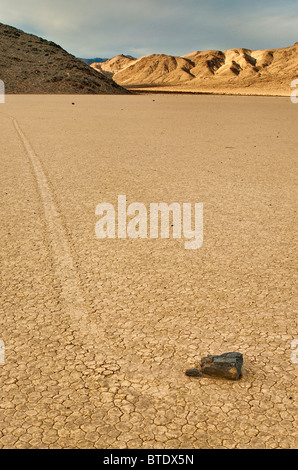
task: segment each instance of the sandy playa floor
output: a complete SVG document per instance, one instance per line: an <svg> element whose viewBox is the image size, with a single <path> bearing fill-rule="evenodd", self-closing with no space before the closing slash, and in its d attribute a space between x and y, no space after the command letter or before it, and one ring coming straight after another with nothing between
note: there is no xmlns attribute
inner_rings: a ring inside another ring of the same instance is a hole
<svg viewBox="0 0 298 470"><path fill-rule="evenodd" d="M0 214L1 292L0 337L6 345L5 365L0 365L0 448L294 448L297 444L294 432L297 413L294 405L297 365L291 362L291 342L298 337L293 298L295 201L294 192L294 169L297 150L296 126L298 106L291 103L289 98L143 95L139 96L8 96L5 104L0 104L1 146L1 210ZM95 207L101 202L116 203L119 194L126 194L129 202L204 202L204 246L196 251L185 251L183 240L98 240L95 236ZM185 370L198 365L200 357L234 350L244 353L244 377L238 382L185 377Z"/></svg>

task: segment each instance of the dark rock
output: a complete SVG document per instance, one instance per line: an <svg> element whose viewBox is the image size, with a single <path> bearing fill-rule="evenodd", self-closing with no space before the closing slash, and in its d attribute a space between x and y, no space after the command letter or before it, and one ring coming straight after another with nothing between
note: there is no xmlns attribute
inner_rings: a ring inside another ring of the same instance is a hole
<svg viewBox="0 0 298 470"><path fill-rule="evenodd" d="M193 377L202 377L202 376L201 372L197 369L190 369L188 370L187 370L185 374L188 376Z"/></svg>
<svg viewBox="0 0 298 470"><path fill-rule="evenodd" d="M241 371L243 363L243 354L236 352L230 352L218 356L214 356L210 355L201 359L201 372L206 375L228 379L233 380L238 380L241 376Z"/></svg>

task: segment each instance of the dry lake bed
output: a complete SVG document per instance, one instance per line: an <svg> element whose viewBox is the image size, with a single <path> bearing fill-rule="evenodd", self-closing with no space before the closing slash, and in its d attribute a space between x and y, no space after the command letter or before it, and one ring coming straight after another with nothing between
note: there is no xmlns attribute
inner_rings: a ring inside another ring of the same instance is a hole
<svg viewBox="0 0 298 470"><path fill-rule="evenodd" d="M297 373L297 316L294 310L295 238L295 162L297 158L297 106L286 97L268 97L153 95L135 96L6 96L6 104L0 104L1 148L0 192L1 196L0 227L1 277L0 334L2 357L0 368L0 448L208 449L223 448L294 448L297 411L294 404ZM204 208L204 241L198 250L186 250L184 238L132 238L98 239L95 230L99 216L94 213L99 204L108 203L117 208L118 195L125 195L129 204L138 202L149 208L151 203L202 203ZM184 370L199 366L201 356L238 351L244 355L243 376L239 381L187 377Z"/></svg>

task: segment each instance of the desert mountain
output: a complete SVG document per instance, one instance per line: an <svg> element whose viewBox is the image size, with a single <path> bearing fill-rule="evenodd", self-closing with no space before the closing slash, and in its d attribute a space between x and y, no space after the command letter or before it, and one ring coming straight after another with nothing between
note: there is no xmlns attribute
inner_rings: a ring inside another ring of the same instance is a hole
<svg viewBox="0 0 298 470"><path fill-rule="evenodd" d="M222 51L211 50L207 51L197 51L181 57L156 54L142 57L138 59L128 59L124 56L118 56L100 64L92 64L92 66L125 87L175 91L196 91L256 94L290 94L291 90L290 85L292 80L298 77L298 43L292 46L280 49L260 50L254 51L247 49L233 49Z"/></svg>
<svg viewBox="0 0 298 470"><path fill-rule="evenodd" d="M105 75L111 78L115 75L114 74L119 72L123 70L137 61L137 59L133 57L120 54L122 55L118 55L113 58L102 63L103 62L95 62L91 64L91 67L101 72Z"/></svg>
<svg viewBox="0 0 298 470"><path fill-rule="evenodd" d="M0 23L0 78L5 84L5 93L32 93L41 94L46 93L69 94L75 93L86 94L120 94L128 92L109 78L97 72L81 61L68 53L59 46L53 43L10 26Z"/></svg>

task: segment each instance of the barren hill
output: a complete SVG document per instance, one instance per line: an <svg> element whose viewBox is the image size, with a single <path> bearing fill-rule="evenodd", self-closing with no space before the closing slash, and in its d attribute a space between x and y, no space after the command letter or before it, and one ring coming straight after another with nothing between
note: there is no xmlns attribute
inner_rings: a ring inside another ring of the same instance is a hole
<svg viewBox="0 0 298 470"><path fill-rule="evenodd" d="M0 23L0 79L4 81L6 93L32 93L41 94L45 93L68 94L76 93L85 94L120 94L128 92L109 78L97 72L87 65L64 50L58 45L10 26Z"/></svg>
<svg viewBox="0 0 298 470"><path fill-rule="evenodd" d="M181 57L156 54L142 57L137 60L120 60L119 56L95 67L112 78L121 85L134 88L168 91L181 91L253 94L279 94L288 95L292 92L290 87L292 80L298 77L298 42L292 46L280 49L262 50L253 51L248 49L233 49L222 51L211 50L207 51L197 51Z"/></svg>
<svg viewBox="0 0 298 470"><path fill-rule="evenodd" d="M113 77L114 74L125 69L127 67L131 65L135 62L137 61L137 59L130 56L126 56L122 54L114 57L104 62L95 62L91 64L91 67L101 72L105 75L109 77Z"/></svg>
<svg viewBox="0 0 298 470"><path fill-rule="evenodd" d="M136 82L143 84L159 84L163 83L167 84L185 82L193 78L190 72L192 65L191 61L185 58L154 54L155 55L146 56L141 58L122 70L121 70L114 75L119 83L136 84Z"/></svg>

